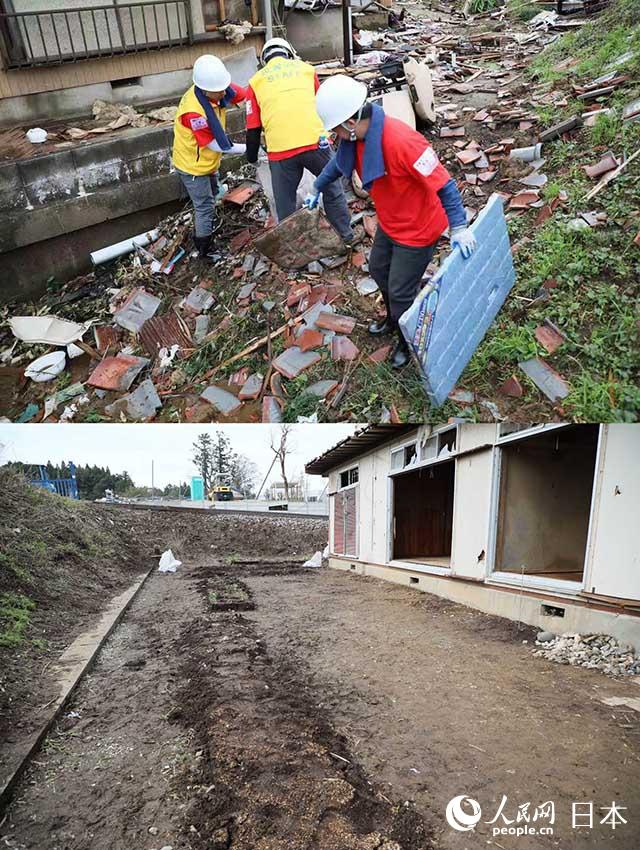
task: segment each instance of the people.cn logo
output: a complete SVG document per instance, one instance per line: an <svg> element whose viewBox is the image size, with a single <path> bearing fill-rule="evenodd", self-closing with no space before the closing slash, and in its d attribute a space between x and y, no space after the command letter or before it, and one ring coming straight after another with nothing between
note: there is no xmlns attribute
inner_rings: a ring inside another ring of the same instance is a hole
<svg viewBox="0 0 640 850"><path fill-rule="evenodd" d="M473 830L476 824L480 821L481 815L481 807L477 801L465 795L460 795L452 799L448 804L446 810L446 817L447 821L452 828L458 831L464 832Z"/></svg>

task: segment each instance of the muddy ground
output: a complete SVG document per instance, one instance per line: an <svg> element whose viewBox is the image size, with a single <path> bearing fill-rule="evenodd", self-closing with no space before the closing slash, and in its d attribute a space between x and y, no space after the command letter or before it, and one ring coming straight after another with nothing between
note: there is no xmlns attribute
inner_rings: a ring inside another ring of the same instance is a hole
<svg viewBox="0 0 640 850"><path fill-rule="evenodd" d="M301 570L299 548L313 549L305 521L291 519L293 534L245 535L254 551L238 552L237 538L220 535L173 576L153 573L33 763L0 829L0 843L15 850L161 850L412 850L486 847L637 848L640 806L640 726L637 712L603 705L605 696L638 696L638 683L613 681L596 672L564 667L531 656L531 630L408 589L332 571ZM508 796L504 814L515 821L518 805L555 801L554 836L493 837L493 819L504 794ZM578 831L571 828L571 802L589 800L606 807L615 799L629 823ZM482 805L482 821L473 833L454 832L443 818L447 801L460 794L470 795Z"/></svg>

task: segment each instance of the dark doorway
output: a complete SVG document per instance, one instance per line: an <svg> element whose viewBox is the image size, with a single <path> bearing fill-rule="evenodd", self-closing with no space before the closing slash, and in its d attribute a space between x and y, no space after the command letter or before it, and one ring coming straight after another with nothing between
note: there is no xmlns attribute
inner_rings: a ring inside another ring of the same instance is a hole
<svg viewBox="0 0 640 850"><path fill-rule="evenodd" d="M446 567L450 566L452 540L455 464L454 460L436 464L396 476L393 481L394 493L394 534L393 559L408 560Z"/></svg>

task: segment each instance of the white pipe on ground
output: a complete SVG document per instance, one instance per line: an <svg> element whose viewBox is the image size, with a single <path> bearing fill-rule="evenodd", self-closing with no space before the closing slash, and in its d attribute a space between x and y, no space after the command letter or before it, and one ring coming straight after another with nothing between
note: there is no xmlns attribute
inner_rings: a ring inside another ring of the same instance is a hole
<svg viewBox="0 0 640 850"><path fill-rule="evenodd" d="M136 246L144 247L159 238L160 234L158 230L153 230L122 241L113 245L91 252L90 257L93 265L98 265L117 258L133 251Z"/></svg>

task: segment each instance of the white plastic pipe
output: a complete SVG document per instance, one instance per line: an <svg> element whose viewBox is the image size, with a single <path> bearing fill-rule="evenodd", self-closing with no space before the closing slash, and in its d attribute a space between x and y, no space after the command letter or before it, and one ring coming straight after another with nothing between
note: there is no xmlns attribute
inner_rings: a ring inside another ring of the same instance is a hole
<svg viewBox="0 0 640 850"><path fill-rule="evenodd" d="M90 257L93 265L98 265L117 258L133 251L136 246L145 247L152 242L159 238L160 233L157 229L141 234L90 253Z"/></svg>

